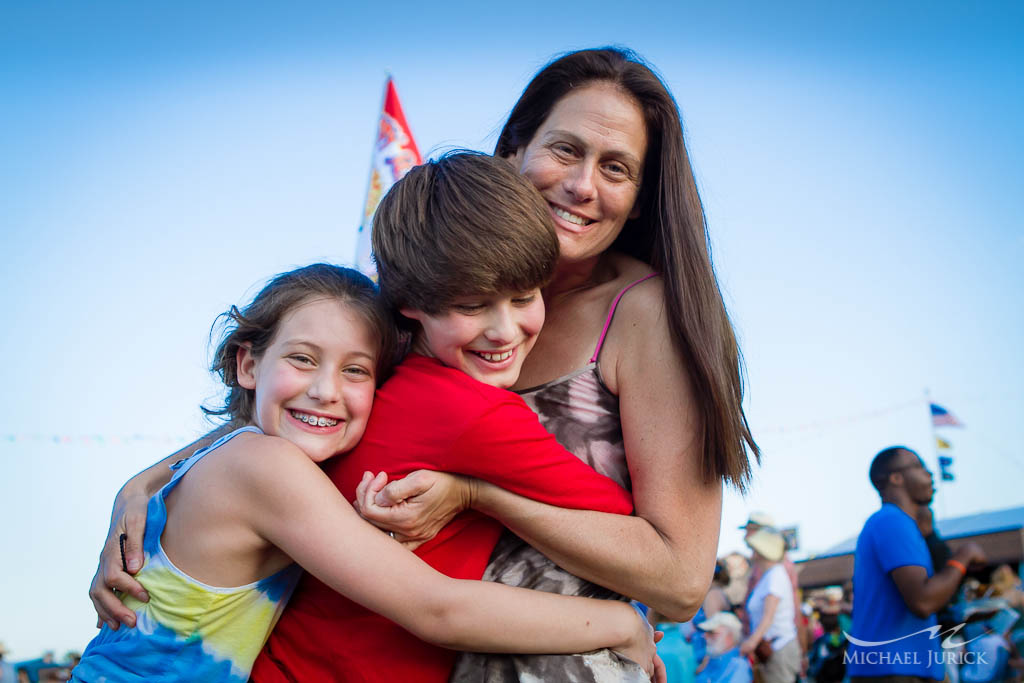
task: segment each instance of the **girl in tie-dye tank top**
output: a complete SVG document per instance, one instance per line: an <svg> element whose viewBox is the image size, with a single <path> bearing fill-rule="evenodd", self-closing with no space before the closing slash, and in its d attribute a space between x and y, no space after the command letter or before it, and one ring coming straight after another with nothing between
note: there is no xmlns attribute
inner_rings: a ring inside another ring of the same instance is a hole
<svg viewBox="0 0 1024 683"><path fill-rule="evenodd" d="M394 335L386 312L378 302L373 284L356 271L320 264L277 276L243 312L234 307L225 315L229 326L213 363L230 390L224 409L210 412L227 415L242 426L174 465L172 479L150 498L143 547L145 562L137 577L151 598L145 603L125 595L125 604L136 612L136 627L114 630L107 624L87 647L72 680L90 681L159 680L247 681L253 663L297 583L302 570L282 548L291 542L272 518L277 503L301 494L324 477L316 464L351 449L362 436L372 403L377 377L388 369L382 359L391 358Z"/></svg>

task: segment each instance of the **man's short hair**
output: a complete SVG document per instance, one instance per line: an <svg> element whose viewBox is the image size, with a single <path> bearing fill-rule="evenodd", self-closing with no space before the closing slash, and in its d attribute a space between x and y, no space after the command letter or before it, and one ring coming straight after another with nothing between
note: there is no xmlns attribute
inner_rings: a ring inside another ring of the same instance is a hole
<svg viewBox="0 0 1024 683"><path fill-rule="evenodd" d="M548 204L528 180L516 172L507 160L473 152L455 152L416 167L394 185L381 202L374 217L372 240L382 294L392 308L413 308L429 314L439 314L461 296L495 294L506 291L525 292L547 284L559 256L559 247Z"/></svg>
<svg viewBox="0 0 1024 683"><path fill-rule="evenodd" d="M907 452L917 457L916 452L904 446L897 446L889 447L881 451L874 457L869 470L869 477L871 482L878 492L882 493L888 482L889 475L896 470L897 466L895 462L901 452Z"/></svg>

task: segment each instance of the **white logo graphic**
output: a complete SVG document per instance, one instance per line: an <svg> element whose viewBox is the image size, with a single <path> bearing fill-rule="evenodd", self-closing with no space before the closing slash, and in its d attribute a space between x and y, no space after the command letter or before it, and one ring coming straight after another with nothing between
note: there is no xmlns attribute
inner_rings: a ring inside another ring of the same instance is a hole
<svg viewBox="0 0 1024 683"><path fill-rule="evenodd" d="M929 639L934 639L943 635L939 625L935 625L913 633L894 639L882 641L868 641L859 639L849 634L844 631L843 634L848 641L862 647L877 647L886 645L917 636L924 633L930 633ZM945 649L950 649L957 648L979 639L983 635L973 639L960 643L953 643L950 639L960 631L966 624L962 623L950 629L941 643L941 647Z"/></svg>

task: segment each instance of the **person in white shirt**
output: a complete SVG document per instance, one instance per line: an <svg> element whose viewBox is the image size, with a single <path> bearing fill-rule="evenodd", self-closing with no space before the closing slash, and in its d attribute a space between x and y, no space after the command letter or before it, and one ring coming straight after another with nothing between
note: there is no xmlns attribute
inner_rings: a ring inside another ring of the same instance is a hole
<svg viewBox="0 0 1024 683"><path fill-rule="evenodd" d="M755 568L760 571L761 577L750 593L746 603L751 632L740 646L740 653L748 656L755 654L763 683L793 683L801 668L801 653L795 623L793 587L785 569L781 562L785 551L785 542L781 534L769 528L761 528L747 538L746 543L752 549Z"/></svg>

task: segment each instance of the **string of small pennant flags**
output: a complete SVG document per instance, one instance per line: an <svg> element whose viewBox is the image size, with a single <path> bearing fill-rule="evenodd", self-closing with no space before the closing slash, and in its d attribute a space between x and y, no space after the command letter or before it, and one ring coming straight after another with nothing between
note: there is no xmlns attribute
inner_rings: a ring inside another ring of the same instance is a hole
<svg viewBox="0 0 1024 683"><path fill-rule="evenodd" d="M185 445L195 439L195 435L191 436L162 434L54 434L32 433L0 433L0 444L50 443L60 445L83 445L98 446L149 443L158 444ZM821 432L838 426L866 421L921 405L921 399L917 398L870 411L824 419L791 426L758 429L756 434L788 434L804 432ZM943 428L963 428L964 424L954 415L943 407L928 400L928 404L940 469L940 476L943 481L953 481L952 466L953 462L951 453L953 446L949 436L936 430Z"/></svg>
<svg viewBox="0 0 1024 683"><path fill-rule="evenodd" d="M48 443L68 445L74 444L83 445L117 445L131 443L187 444L196 437L147 434L115 435L83 434L78 435L30 433L9 433L0 435L0 443ZM865 421L920 405L920 398L880 409L851 415L823 419L793 426L759 429L757 434L784 434L802 432L823 431L828 428L840 425Z"/></svg>
<svg viewBox="0 0 1024 683"><path fill-rule="evenodd" d="M757 430L757 435L768 434L784 434L800 432L820 432L832 427L865 421L902 411L912 407L917 407L922 402L920 398L909 400L882 408L849 415L832 417L795 425L764 428Z"/></svg>
<svg viewBox="0 0 1024 683"><path fill-rule="evenodd" d="M147 434L128 434L110 435L88 434L53 434L31 433L9 433L0 435L0 443L15 444L41 444L104 446L149 443L165 445L170 444L186 445L196 437Z"/></svg>

